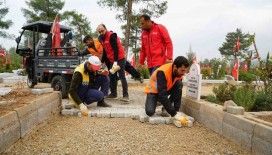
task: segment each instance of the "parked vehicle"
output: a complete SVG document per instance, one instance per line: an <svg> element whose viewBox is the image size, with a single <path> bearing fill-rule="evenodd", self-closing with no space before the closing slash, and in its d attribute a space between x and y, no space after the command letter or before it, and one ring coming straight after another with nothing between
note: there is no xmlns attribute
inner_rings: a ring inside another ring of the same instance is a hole
<svg viewBox="0 0 272 155"><path fill-rule="evenodd" d="M67 97L67 95L70 84L75 67L80 64L84 57L78 56L79 50L75 47L71 46L70 41L72 37L71 28L64 26L60 25L60 32L63 37L60 48L52 48L52 35L50 31L53 22L39 21L36 22L30 23L22 27L22 31L20 35L16 40L17 44L16 53L22 56L24 61L24 66L26 70L27 76L27 85L32 89L38 82L47 83L51 83L51 87L55 90L61 92L63 98Z"/></svg>

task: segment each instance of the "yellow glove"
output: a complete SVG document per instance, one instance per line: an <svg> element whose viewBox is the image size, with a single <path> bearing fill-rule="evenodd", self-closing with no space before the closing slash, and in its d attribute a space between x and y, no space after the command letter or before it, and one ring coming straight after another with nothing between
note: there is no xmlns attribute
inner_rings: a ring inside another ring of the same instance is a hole
<svg viewBox="0 0 272 155"><path fill-rule="evenodd" d="M184 126L191 127L192 127L193 123L192 119L191 121L187 116L181 116L180 112L179 114L178 112L174 117L173 123L176 127L180 127L179 128Z"/></svg>
<svg viewBox="0 0 272 155"><path fill-rule="evenodd" d="M114 63L111 69L110 68L110 73L113 74L119 70L120 70L120 66L116 63L118 62L114 62Z"/></svg>
<svg viewBox="0 0 272 155"><path fill-rule="evenodd" d="M87 107L84 103L81 103L79 106L79 108L81 112L82 115L84 116L88 116L89 112L88 108Z"/></svg>

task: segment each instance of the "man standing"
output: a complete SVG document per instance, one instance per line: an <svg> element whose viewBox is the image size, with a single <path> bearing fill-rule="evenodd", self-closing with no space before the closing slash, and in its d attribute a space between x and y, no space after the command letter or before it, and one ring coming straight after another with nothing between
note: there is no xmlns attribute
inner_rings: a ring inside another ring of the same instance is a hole
<svg viewBox="0 0 272 155"><path fill-rule="evenodd" d="M144 65L145 60L147 60L147 63L150 75L159 67L164 64L170 62L172 62L173 54L173 47L172 42L167 30L163 25L153 22L148 15L142 15L140 18L140 22L142 30L142 34L141 37L142 44L140 54L140 60L139 60L141 65Z"/></svg>
<svg viewBox="0 0 272 155"><path fill-rule="evenodd" d="M88 110L85 104L89 105L90 104L94 102L97 102L97 106L105 107L109 107L111 106L104 102L104 96L108 96L109 82L108 77L99 75L98 72L99 71L101 67L101 63L100 59L96 56L90 56L87 61L86 61L78 66L75 70L72 79L69 91L69 98L78 105L83 115L88 115Z"/></svg>
<svg viewBox="0 0 272 155"><path fill-rule="evenodd" d="M117 34L107 30L105 25L104 24L100 24L97 28L97 32L100 34L99 39L103 46L105 51L106 58L107 58L109 62L107 67L110 68L110 88L111 94L106 98L117 98L117 72L119 76L120 81L121 79L123 94L123 98L120 99L127 102L129 101L128 88L128 86L125 75L125 67L126 61L125 56L125 52L120 39L117 35Z"/></svg>
<svg viewBox="0 0 272 155"><path fill-rule="evenodd" d="M168 63L163 65L153 72L150 78L150 83L146 86L145 91L147 94L145 106L145 111L148 116L152 116L155 112L156 107L157 105L157 101L159 101L163 106L168 113L175 119L180 119L180 114L176 112L178 112L180 108L181 102L182 90L181 83L182 77L187 71L189 66L189 62L186 58L182 56L178 56L174 61L173 63Z"/></svg>

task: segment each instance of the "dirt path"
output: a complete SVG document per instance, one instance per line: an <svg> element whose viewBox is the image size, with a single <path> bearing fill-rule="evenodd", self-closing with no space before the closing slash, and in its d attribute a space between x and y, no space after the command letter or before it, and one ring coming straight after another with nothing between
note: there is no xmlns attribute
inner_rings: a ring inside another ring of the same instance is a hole
<svg viewBox="0 0 272 155"><path fill-rule="evenodd" d="M121 119L113 118L91 118L85 117L81 118L77 117L63 117L59 116L51 120L50 120L48 124L42 127L28 136L20 140L8 150L4 153L11 154L82 154L191 154L251 154L242 148L210 130L204 128L201 124L197 123L191 128L177 128L172 125L151 125L127 118L128 119L120 118Z"/></svg>

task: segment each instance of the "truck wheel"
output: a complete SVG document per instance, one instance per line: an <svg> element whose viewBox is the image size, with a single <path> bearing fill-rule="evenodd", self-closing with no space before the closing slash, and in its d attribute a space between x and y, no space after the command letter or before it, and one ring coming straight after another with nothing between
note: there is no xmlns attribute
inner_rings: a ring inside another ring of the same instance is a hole
<svg viewBox="0 0 272 155"><path fill-rule="evenodd" d="M34 86L38 83L33 82L33 78L32 80L28 75L27 80L27 86L30 88L34 88Z"/></svg>
<svg viewBox="0 0 272 155"><path fill-rule="evenodd" d="M56 91L61 91L62 97L62 98L66 98L67 96L68 91L67 93L66 81L65 78L59 75L55 76L54 76L51 82L51 87Z"/></svg>

